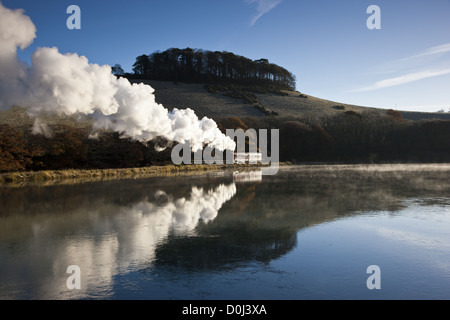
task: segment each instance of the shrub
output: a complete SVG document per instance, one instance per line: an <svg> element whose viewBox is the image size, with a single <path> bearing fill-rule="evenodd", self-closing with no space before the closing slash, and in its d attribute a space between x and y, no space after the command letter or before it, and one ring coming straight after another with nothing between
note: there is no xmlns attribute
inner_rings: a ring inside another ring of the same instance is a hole
<svg viewBox="0 0 450 320"><path fill-rule="evenodd" d="M358 119L362 119L362 115L356 112L352 111L346 111L345 114L346 116Z"/></svg>
<svg viewBox="0 0 450 320"><path fill-rule="evenodd" d="M31 154L26 141L23 134L17 129L5 124L0 125L0 172L18 171L25 170L32 162L31 158L32 154Z"/></svg>
<svg viewBox="0 0 450 320"><path fill-rule="evenodd" d="M259 110L265 114L267 116L269 116L273 114L273 112L267 108L258 104L253 105Z"/></svg>
<svg viewBox="0 0 450 320"><path fill-rule="evenodd" d="M246 92L237 89L233 89L225 92L223 95L226 96L230 97L234 99L241 100L245 103L248 104L254 104L258 103L258 101L256 95L252 93Z"/></svg>
<svg viewBox="0 0 450 320"><path fill-rule="evenodd" d="M397 121L401 121L403 120L403 116L399 111L395 111L395 110L390 109L386 111L386 115L393 119L393 120Z"/></svg>
<svg viewBox="0 0 450 320"><path fill-rule="evenodd" d="M249 129L249 128L243 121L243 120L238 117L233 117L235 116L219 120L219 128L224 128L223 132L225 132L226 129L232 129L234 130L241 129L245 131Z"/></svg>
<svg viewBox="0 0 450 320"><path fill-rule="evenodd" d="M295 162L302 161L320 161L328 159L334 149L334 141L328 132L318 125L309 125L299 121L289 121L282 124L280 128L280 157L282 161L290 161Z"/></svg>

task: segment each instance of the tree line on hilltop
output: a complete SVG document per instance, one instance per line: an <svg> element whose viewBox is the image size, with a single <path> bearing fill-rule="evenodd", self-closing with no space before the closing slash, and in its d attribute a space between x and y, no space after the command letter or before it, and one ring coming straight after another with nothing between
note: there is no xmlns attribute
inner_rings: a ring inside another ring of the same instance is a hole
<svg viewBox="0 0 450 320"><path fill-rule="evenodd" d="M172 48L163 52L157 51L149 55L141 55L137 57L133 67L134 74L129 76L142 79L168 81L194 82L209 83L231 83L246 85L261 85L278 89L290 90L294 91L296 86L296 79L294 75L284 68L275 64L271 63L266 59L254 60L225 51L222 52L188 48L184 49ZM118 65L113 70L113 72L118 70L122 73Z"/></svg>

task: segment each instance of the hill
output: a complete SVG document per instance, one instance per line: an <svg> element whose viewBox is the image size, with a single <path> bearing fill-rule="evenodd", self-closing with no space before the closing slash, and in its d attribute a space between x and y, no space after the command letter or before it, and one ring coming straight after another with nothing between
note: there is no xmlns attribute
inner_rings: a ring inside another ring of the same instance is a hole
<svg viewBox="0 0 450 320"><path fill-rule="evenodd" d="M191 108L201 118L206 116L215 120L223 133L226 129L280 129L280 161L290 161L296 163L313 163L322 162L331 163L450 162L450 114L438 113L404 112L343 104L318 98L298 92L278 89L274 90L254 85L184 83L180 82L129 79L135 83L143 82L155 88L156 101L170 110ZM163 152L156 151L155 147L164 146L164 141L152 141L143 143L124 137L118 132L103 131L92 137L92 123L89 117L42 115L37 123L30 119L22 108L14 108L8 111L0 111L0 172L31 170L98 169L144 167L171 163L171 151L170 146Z"/></svg>
<svg viewBox="0 0 450 320"><path fill-rule="evenodd" d="M282 90L277 92L268 92L262 93L255 92L242 86L234 86L245 93L254 95L257 99L252 103L245 102L242 98L233 98L224 91L210 92L205 84L150 80L144 80L129 78L131 83L145 83L155 89L156 101L170 110L175 108L182 109L191 108L201 118L205 116L214 119L219 119L232 116L241 118L254 117L261 118L269 115L262 110L270 111L282 118L295 118L314 123L322 122L326 118L336 116L350 111L359 114L370 114L378 116L386 115L386 109L345 104L322 99L295 91ZM14 108L8 111L0 111L0 124L19 125L29 125L34 123L21 108ZM90 123L88 118L77 116L66 117L62 116L47 115L43 117L47 124L63 124L85 128ZM450 120L450 113L434 113L399 111L404 119L416 121L425 120Z"/></svg>
<svg viewBox="0 0 450 320"><path fill-rule="evenodd" d="M264 117L268 115L262 109L266 109L276 113L281 117L292 117L306 119L314 123L326 117L330 117L350 111L358 113L372 113L380 115L386 114L386 109L375 108L344 104L327 100L293 91L282 90L278 93L269 92L263 93L253 93L258 101L254 103L246 103L241 99L227 96L222 92L210 93L204 84L149 80L130 79L131 82L148 84L155 89L156 100L170 110L174 108L184 109L189 107L196 112L199 117L207 116L216 119L226 116L247 117ZM450 120L450 113L432 113L400 111L404 119L419 121L433 119ZM259 104L260 108L254 106Z"/></svg>

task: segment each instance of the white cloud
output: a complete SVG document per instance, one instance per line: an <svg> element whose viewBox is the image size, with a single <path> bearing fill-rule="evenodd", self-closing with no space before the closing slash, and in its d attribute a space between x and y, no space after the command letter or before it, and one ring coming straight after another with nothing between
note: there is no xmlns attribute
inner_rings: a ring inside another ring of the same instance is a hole
<svg viewBox="0 0 450 320"><path fill-rule="evenodd" d="M438 54L442 54L450 52L450 42L446 44L440 45L432 47L431 47L427 49L421 53L415 55L400 59L399 61L409 60L419 58L437 55Z"/></svg>
<svg viewBox="0 0 450 320"><path fill-rule="evenodd" d="M391 87L400 85L425 79L443 75L450 74L450 69L445 69L443 70L428 70L406 74L404 75L379 81L374 84L370 86L354 90L351 92L363 92L376 90Z"/></svg>
<svg viewBox="0 0 450 320"><path fill-rule="evenodd" d="M447 53L450 53L450 43L440 45L431 47L417 54L409 56L388 62L382 66L378 66L376 74L384 74L395 73L399 74L401 69L403 74L382 80L376 82L372 85L354 90L349 92L364 92L387 88L421 80L448 74L450 73L449 62L446 58L442 59L442 56L446 56Z"/></svg>
<svg viewBox="0 0 450 320"><path fill-rule="evenodd" d="M257 10L256 14L252 17L251 24L252 27L262 16L266 14L272 10L282 2L282 0L247 0L245 1L249 4L257 3Z"/></svg>

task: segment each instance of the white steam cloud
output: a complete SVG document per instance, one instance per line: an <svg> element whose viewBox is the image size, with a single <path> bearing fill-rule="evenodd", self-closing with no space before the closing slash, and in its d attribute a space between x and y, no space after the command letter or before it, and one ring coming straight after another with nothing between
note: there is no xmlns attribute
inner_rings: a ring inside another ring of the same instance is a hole
<svg viewBox="0 0 450 320"><path fill-rule="evenodd" d="M125 78L118 79L112 74L110 66L104 65L90 64L87 58L76 54L61 54L57 48L38 48L32 56L32 65L20 62L17 57L17 47L24 49L32 43L36 35L36 27L28 16L24 15L23 10L9 10L0 3L0 109L6 109L16 106L25 107L33 117L45 112L56 113L62 115L82 114L91 116L94 120L94 129L108 129L124 133L128 137L138 140L147 141L157 137L164 137L171 141L183 143L190 142L192 149L196 151L206 145L222 150L235 150L235 142L221 132L214 121L206 117L200 120L191 109L181 110L175 109L170 112L160 104L156 103L153 88L143 84L132 84Z"/></svg>

